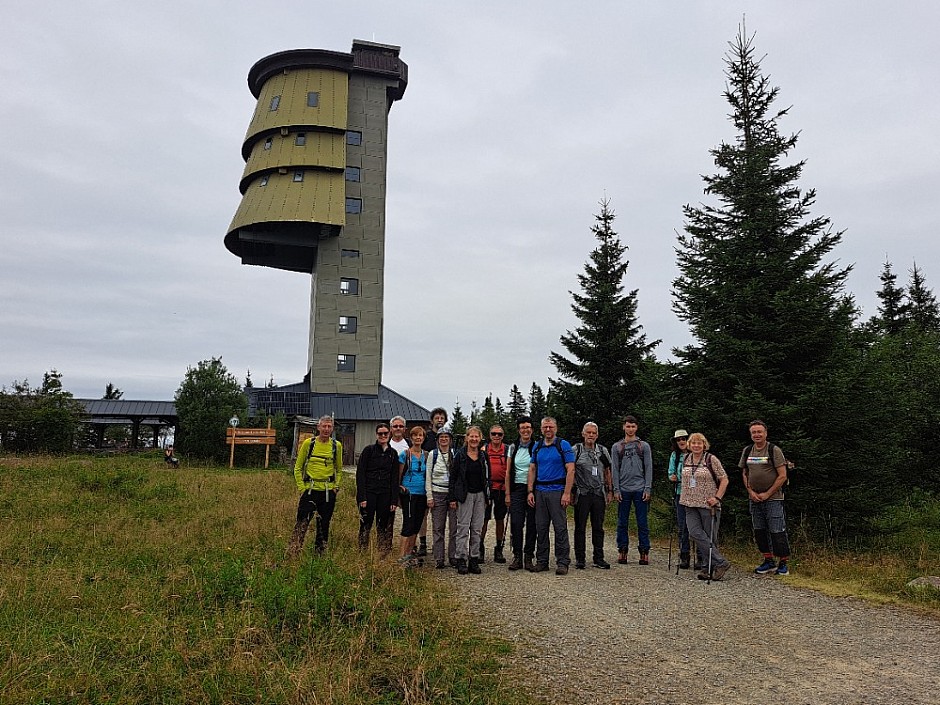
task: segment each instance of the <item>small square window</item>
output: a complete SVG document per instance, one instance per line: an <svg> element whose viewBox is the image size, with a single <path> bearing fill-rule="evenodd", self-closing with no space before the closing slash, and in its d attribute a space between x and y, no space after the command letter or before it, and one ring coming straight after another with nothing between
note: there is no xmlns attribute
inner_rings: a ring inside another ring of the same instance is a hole
<svg viewBox="0 0 940 705"><path fill-rule="evenodd" d="M359 167L347 166L345 173L345 180L351 182L361 182L361 171Z"/></svg>
<svg viewBox="0 0 940 705"><path fill-rule="evenodd" d="M307 92L307 107L318 107L319 101L319 92Z"/></svg>
<svg viewBox="0 0 940 705"><path fill-rule="evenodd" d="M302 182L304 179L304 172L303 170L299 170L294 172L293 177L293 181L296 182Z"/></svg>
<svg viewBox="0 0 940 705"><path fill-rule="evenodd" d="M259 186L262 187L266 186L269 180L269 175L265 175L260 178Z"/></svg>
<svg viewBox="0 0 940 705"><path fill-rule="evenodd" d="M342 372L354 372L356 368L356 355L341 354L337 354L337 371Z"/></svg>
<svg viewBox="0 0 940 705"><path fill-rule="evenodd" d="M359 291L359 280L355 278L341 278L340 283L340 293L344 295L358 295Z"/></svg>
<svg viewBox="0 0 940 705"><path fill-rule="evenodd" d="M362 209L362 199L356 198L346 198L345 205L345 212L348 214L357 214L361 213Z"/></svg>
<svg viewBox="0 0 940 705"><path fill-rule="evenodd" d="M357 329L357 317L353 316L339 316L339 333L356 333Z"/></svg>
<svg viewBox="0 0 940 705"><path fill-rule="evenodd" d="M272 97L270 104L269 111L275 111L278 109L281 97L280 95L276 95Z"/></svg>
<svg viewBox="0 0 940 705"><path fill-rule="evenodd" d="M347 145L357 146L362 144L362 133L359 131L347 131L346 136L346 141Z"/></svg>
<svg viewBox="0 0 940 705"><path fill-rule="evenodd" d="M295 146L304 146L306 142L306 133L296 133L295 140Z"/></svg>
<svg viewBox="0 0 940 705"><path fill-rule="evenodd" d="M265 140L263 148L265 150L270 150L272 146L273 140L271 137L269 137L265 139Z"/></svg>
<svg viewBox="0 0 940 705"><path fill-rule="evenodd" d="M341 257L346 258L360 258L360 251L351 249L341 249Z"/></svg>

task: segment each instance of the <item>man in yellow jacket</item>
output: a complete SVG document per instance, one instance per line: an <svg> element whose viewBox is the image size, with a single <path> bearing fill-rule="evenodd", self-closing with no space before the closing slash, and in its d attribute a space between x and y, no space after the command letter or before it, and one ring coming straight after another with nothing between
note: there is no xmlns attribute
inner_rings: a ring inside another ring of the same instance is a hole
<svg viewBox="0 0 940 705"><path fill-rule="evenodd" d="M288 548L288 554L292 556L300 552L312 517L316 513L315 551L322 553L328 540L329 526L333 513L339 488L342 465L342 444L332 438L334 424L331 416L325 415L320 418L317 425L318 434L303 441L298 450L294 471L297 487L301 493L298 506L296 522Z"/></svg>

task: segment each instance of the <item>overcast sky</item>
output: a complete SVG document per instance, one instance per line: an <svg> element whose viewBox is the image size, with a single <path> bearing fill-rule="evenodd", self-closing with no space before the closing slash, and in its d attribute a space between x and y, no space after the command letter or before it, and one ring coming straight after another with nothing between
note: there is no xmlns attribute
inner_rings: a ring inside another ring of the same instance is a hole
<svg viewBox="0 0 940 705"><path fill-rule="evenodd" d="M802 133L795 159L807 159L801 186L819 191L813 215L825 215L846 235L833 257L854 267L848 286L867 319L875 311L879 272L887 256L904 279L915 258L935 290L940 279L936 218L940 181L940 3L840 1L474 2L91 2L4 2L0 50L0 385L27 378L34 384L53 366L63 373L64 386L78 397L100 397L110 381L130 399L171 399L188 366L217 355L241 381L249 368L255 384L297 382L306 372L309 276L242 264L222 244L239 199L240 147L255 105L246 83L247 70L261 57L285 49L318 48L349 52L354 38L398 45L410 71L407 92L391 111L389 133L384 384L426 406L468 404L492 392L506 402L511 384L548 386L550 350L561 351L559 336L576 324L568 294L596 241L589 230L601 198L610 198L630 263L625 285L639 289L639 320L663 359L690 339L671 309L676 232L683 227L682 205L704 200L701 175L714 171L708 150L734 135L723 98L723 56L744 15L773 82L781 88L779 107L793 106L782 127Z"/></svg>

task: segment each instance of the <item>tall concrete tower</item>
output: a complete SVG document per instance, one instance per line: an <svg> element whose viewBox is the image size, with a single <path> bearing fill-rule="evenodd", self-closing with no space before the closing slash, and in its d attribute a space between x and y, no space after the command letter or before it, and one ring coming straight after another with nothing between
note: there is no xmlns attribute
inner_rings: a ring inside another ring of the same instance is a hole
<svg viewBox="0 0 940 705"><path fill-rule="evenodd" d="M399 47L355 40L350 53L308 49L279 52L261 59L250 69L247 84L258 101L241 150L246 165L239 185L243 197L225 238L225 246L244 263L310 274L312 280L308 356L309 391L316 394L378 394L382 376L386 171L388 114L392 104L403 96L407 83L407 65L399 59Z"/></svg>

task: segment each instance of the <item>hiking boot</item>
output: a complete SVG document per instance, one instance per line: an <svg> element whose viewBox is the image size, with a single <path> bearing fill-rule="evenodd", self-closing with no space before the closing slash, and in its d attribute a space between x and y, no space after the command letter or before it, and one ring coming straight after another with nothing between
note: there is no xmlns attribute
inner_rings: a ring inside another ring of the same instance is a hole
<svg viewBox="0 0 940 705"><path fill-rule="evenodd" d="M618 564L622 564L624 565L628 563L628 549L620 549L618 559Z"/></svg>
<svg viewBox="0 0 940 705"><path fill-rule="evenodd" d="M682 569L690 569L690 554L686 553L680 553L680 557L679 568Z"/></svg>
<svg viewBox="0 0 940 705"><path fill-rule="evenodd" d="M458 559L454 558L450 558L449 561L449 565L454 568L458 568Z"/></svg>
<svg viewBox="0 0 940 705"><path fill-rule="evenodd" d="M493 559L495 563L502 564L506 563L506 559L503 553L503 544L498 543L494 550Z"/></svg>
<svg viewBox="0 0 940 705"><path fill-rule="evenodd" d="M713 581L720 581L727 572L731 567L731 563L729 562L722 565L718 566L713 569L712 578Z"/></svg>
<svg viewBox="0 0 940 705"><path fill-rule="evenodd" d="M446 562L442 559L436 562L436 569L445 569L447 566Z"/></svg>
<svg viewBox="0 0 940 705"><path fill-rule="evenodd" d="M514 556L512 562L508 565L508 570L515 571L519 570L523 568L523 563L522 559L518 556Z"/></svg>
<svg viewBox="0 0 940 705"><path fill-rule="evenodd" d="M754 569L754 573L762 575L774 572L778 567L774 559L770 558L765 558L763 562L756 568Z"/></svg>
<svg viewBox="0 0 940 705"><path fill-rule="evenodd" d="M610 569L611 565L606 561L602 558L600 559L595 559L593 563L595 567L602 569Z"/></svg>
<svg viewBox="0 0 940 705"><path fill-rule="evenodd" d="M481 540L481 542L479 548L479 563L481 564L485 563L485 547Z"/></svg>
<svg viewBox="0 0 940 705"><path fill-rule="evenodd" d="M555 574L559 576L567 575L569 571L568 565L559 565L556 567ZM546 568L547 570L547 565Z"/></svg>
<svg viewBox="0 0 940 705"><path fill-rule="evenodd" d="M469 560L469 565L468 569L470 574L481 574L480 560L472 557Z"/></svg>
<svg viewBox="0 0 940 705"><path fill-rule="evenodd" d="M458 574L462 575L466 575L468 573L468 569L466 560L462 559L456 559L456 566Z"/></svg>
<svg viewBox="0 0 940 705"><path fill-rule="evenodd" d="M585 561L576 561L575 566L575 568L579 570L583 570L587 567Z"/></svg>
<svg viewBox="0 0 940 705"><path fill-rule="evenodd" d="M776 568L776 575L789 575L788 565L786 561L780 561Z"/></svg>
<svg viewBox="0 0 940 705"><path fill-rule="evenodd" d="M639 565L649 565L649 552L640 552Z"/></svg>
<svg viewBox="0 0 940 705"><path fill-rule="evenodd" d="M707 570L704 569L696 575L697 579L700 580L706 581L710 579L710 576Z"/></svg>
<svg viewBox="0 0 940 705"><path fill-rule="evenodd" d="M548 565L539 563L532 566L531 572L535 573L544 572L548 571Z"/></svg>
<svg viewBox="0 0 940 705"><path fill-rule="evenodd" d="M416 550L415 554L420 557L424 557L427 556L427 541L425 537L419 537L419 545Z"/></svg>
<svg viewBox="0 0 940 705"><path fill-rule="evenodd" d="M533 572L534 564L534 556L530 554L527 554L524 559L524 567L528 572Z"/></svg>

